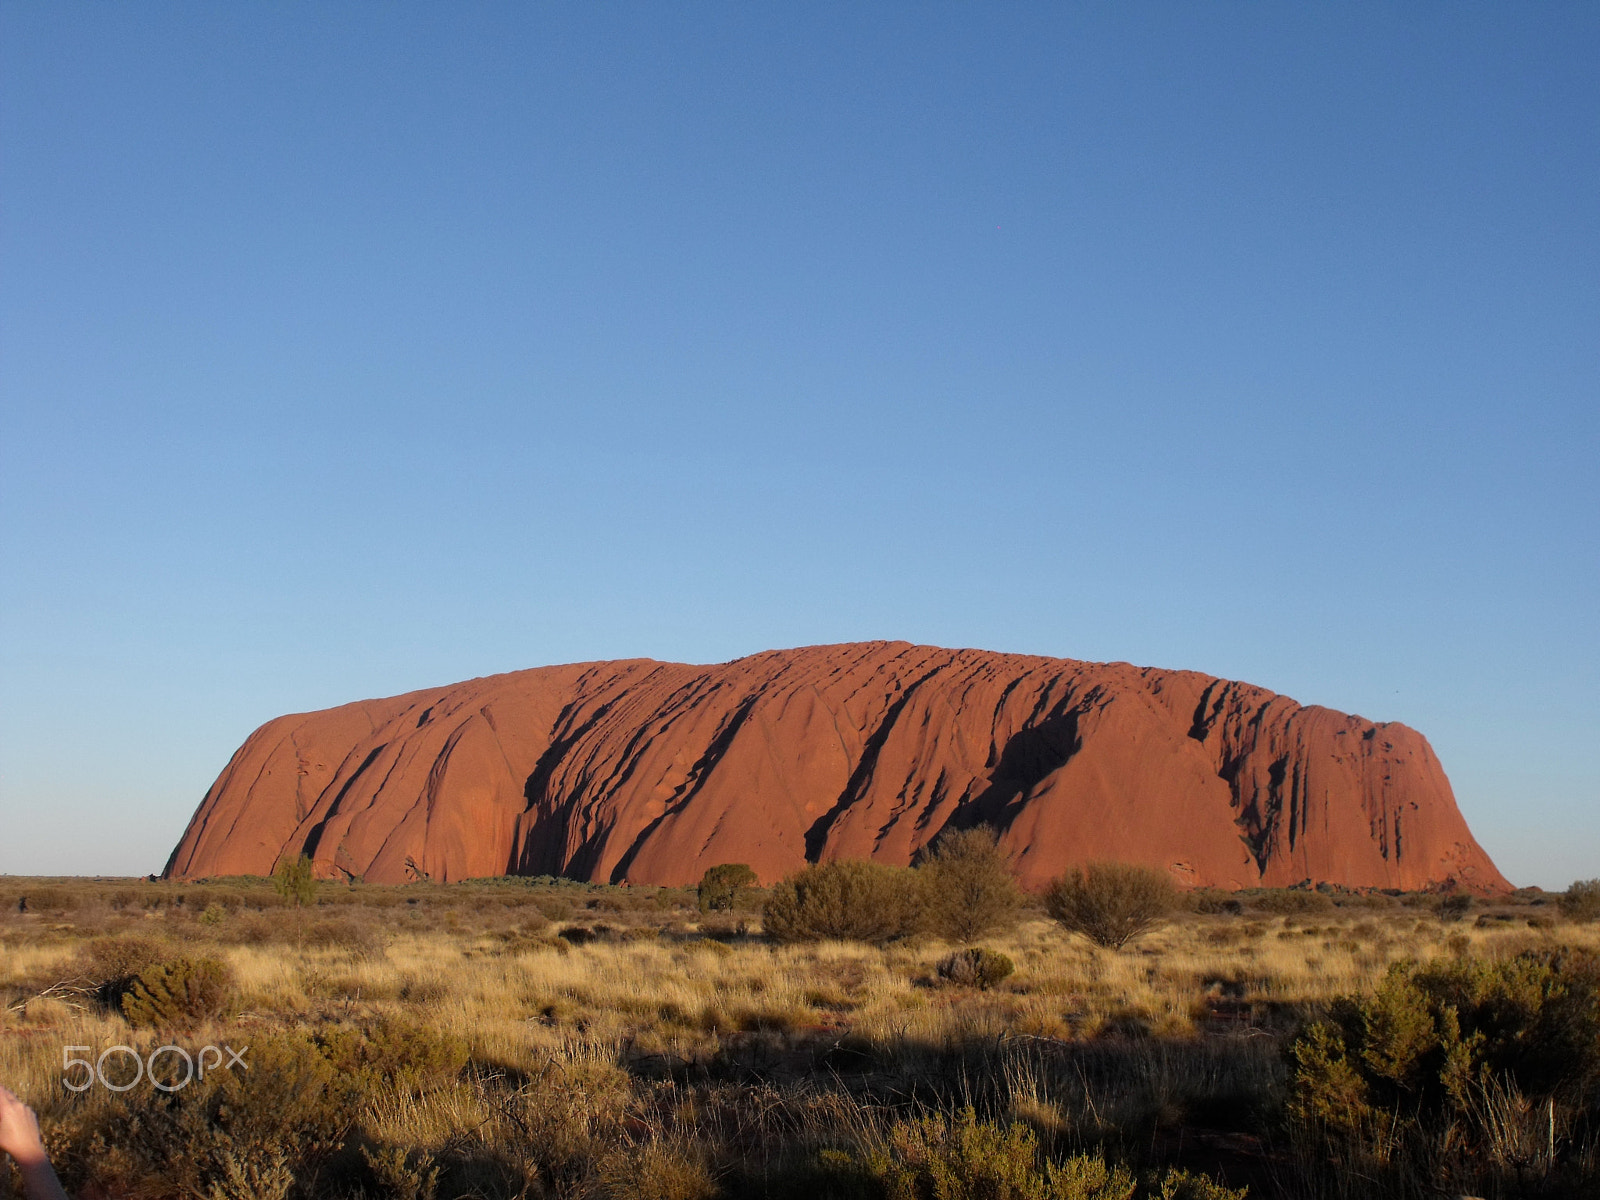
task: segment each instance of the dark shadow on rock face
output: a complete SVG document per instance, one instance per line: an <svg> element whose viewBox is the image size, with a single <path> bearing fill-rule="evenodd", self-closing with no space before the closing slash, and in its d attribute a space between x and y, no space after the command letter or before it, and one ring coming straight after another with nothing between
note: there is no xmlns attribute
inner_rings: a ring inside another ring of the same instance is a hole
<svg viewBox="0 0 1600 1200"><path fill-rule="evenodd" d="M1054 714L1018 732L1005 743L990 774L988 787L959 810L947 827L962 829L987 824L1002 832L1010 825L1022 808L1031 790L1068 762L1083 747L1078 725L1082 710L1075 707Z"/></svg>

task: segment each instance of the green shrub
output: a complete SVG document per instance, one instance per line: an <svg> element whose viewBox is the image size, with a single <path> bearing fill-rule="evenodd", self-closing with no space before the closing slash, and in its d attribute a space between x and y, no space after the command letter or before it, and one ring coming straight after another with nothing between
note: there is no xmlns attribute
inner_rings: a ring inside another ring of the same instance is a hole
<svg viewBox="0 0 1600 1200"><path fill-rule="evenodd" d="M447 1085L458 1077L468 1058L467 1047L460 1039L440 1030L390 1017L366 1027L338 1028L319 1035L319 1046L330 1064L341 1074L368 1088L417 1094Z"/></svg>
<svg viewBox="0 0 1600 1200"><path fill-rule="evenodd" d="M1013 974L1014 964L1008 956L978 946L947 955L938 962L936 969L940 978L955 985L975 987L986 990Z"/></svg>
<svg viewBox="0 0 1600 1200"><path fill-rule="evenodd" d="M763 925L767 934L781 943L836 939L881 944L907 937L920 930L922 920L921 881L915 871L861 860L841 860L805 868L775 886L763 910Z"/></svg>
<svg viewBox="0 0 1600 1200"><path fill-rule="evenodd" d="M1246 1200L1249 1188L1229 1189L1216 1182L1206 1175L1178 1168L1170 1168L1153 1181L1153 1185L1147 1193L1153 1200Z"/></svg>
<svg viewBox="0 0 1600 1200"><path fill-rule="evenodd" d="M297 1177L308 1181L341 1145L357 1105L358 1093L304 1037L272 1034L252 1036L246 1051L247 1069L216 1070L171 1094L159 1094L143 1087L68 1110L56 1160L65 1184L77 1194L128 1197L191 1197L206 1200L281 1200Z"/></svg>
<svg viewBox="0 0 1600 1200"><path fill-rule="evenodd" d="M981 827L967 830L948 832L940 837L918 869L923 875L928 930L952 942L970 942L1012 925L1023 899L992 829Z"/></svg>
<svg viewBox="0 0 1600 1200"><path fill-rule="evenodd" d="M1045 892L1045 907L1050 916L1069 930L1081 934L1100 945L1116 950L1161 922L1178 903L1178 891L1166 872L1141 865L1101 861L1070 872L1054 881Z"/></svg>
<svg viewBox="0 0 1600 1200"><path fill-rule="evenodd" d="M741 892L759 882L756 874L748 865L741 863L726 863L712 866L704 873L697 890L697 903L700 912L730 911L735 907Z"/></svg>
<svg viewBox="0 0 1600 1200"><path fill-rule="evenodd" d="M863 1156L864 1173L881 1187L885 1200L1131 1200L1136 1181L1124 1167L1108 1167L1103 1160L1080 1157L1059 1164L1041 1162L1036 1135L1025 1125L998 1126L978 1120L970 1107L953 1120L934 1115L914 1122L897 1122L889 1132L886 1146Z"/></svg>
<svg viewBox="0 0 1600 1200"><path fill-rule="evenodd" d="M1561 912L1568 918L1575 921L1593 921L1600 917L1600 878L1573 882L1559 898L1558 902Z"/></svg>
<svg viewBox="0 0 1600 1200"><path fill-rule="evenodd" d="M440 1171L432 1154L423 1150L408 1151L399 1146L386 1146L373 1150L362 1146L361 1155L381 1193L388 1200L432 1200L436 1193Z"/></svg>
<svg viewBox="0 0 1600 1200"><path fill-rule="evenodd" d="M234 998L231 973L224 963L208 958L180 958L146 967L130 981L121 997L121 1010L130 1023L160 1028L171 1028L221 1016Z"/></svg>
<svg viewBox="0 0 1600 1200"><path fill-rule="evenodd" d="M970 1107L952 1119L937 1115L894 1123L879 1146L852 1152L824 1152L823 1163L839 1183L853 1178L866 1186L855 1190L890 1200L1131 1200L1136 1194L1156 1200L1243 1200L1247 1192L1226 1190L1204 1175L1173 1169L1147 1180L1143 1188L1126 1166L1108 1164L1102 1156L1076 1155L1059 1162L1041 1155L1035 1133L1024 1124L999 1125L978 1120Z"/></svg>
<svg viewBox="0 0 1600 1200"><path fill-rule="evenodd" d="M1356 1148L1375 1162L1399 1162L1397 1147L1409 1146L1414 1157L1425 1154L1439 1130L1455 1130L1436 1153L1490 1171L1515 1165L1504 1156L1508 1130L1523 1120L1548 1121L1551 1131L1572 1112L1586 1111L1600 1077L1600 964L1592 954L1568 950L1536 950L1503 960L1455 958L1420 966L1397 963L1370 997L1343 997L1333 1005L1329 1018L1306 1027L1292 1047L1293 1075L1290 1114L1305 1137L1332 1139ZM1533 1137L1548 1158L1542 1123Z"/></svg>
<svg viewBox="0 0 1600 1200"><path fill-rule="evenodd" d="M204 1200L287 1200L294 1187L294 1175L289 1163L288 1153L280 1147L257 1156L244 1155L235 1147L221 1146L216 1154L216 1166Z"/></svg>

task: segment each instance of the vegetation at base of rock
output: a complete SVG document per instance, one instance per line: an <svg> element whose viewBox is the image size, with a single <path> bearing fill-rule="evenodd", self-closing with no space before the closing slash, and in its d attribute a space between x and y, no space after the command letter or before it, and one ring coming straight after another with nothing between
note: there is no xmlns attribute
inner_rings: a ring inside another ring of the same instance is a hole
<svg viewBox="0 0 1600 1200"><path fill-rule="evenodd" d="M741 895L759 882L755 873L747 864L739 863L715 864L704 873L697 890L697 902L700 912L730 911L735 908Z"/></svg>
<svg viewBox="0 0 1600 1200"><path fill-rule="evenodd" d="M860 860L841 860L812 866L786 878L773 888L763 910L763 924L766 934L781 943L840 939L882 945L911 936L924 926L923 881L916 871Z"/></svg>
<svg viewBox="0 0 1600 1200"><path fill-rule="evenodd" d="M951 942L971 942L1008 927L1022 906L1023 898L993 829L985 826L942 834L917 868L922 875L926 928Z"/></svg>
<svg viewBox="0 0 1600 1200"><path fill-rule="evenodd" d="M1100 861L1073 870L1054 881L1043 897L1047 913L1065 928L1107 948L1118 949L1163 921L1178 906L1178 891L1166 871L1134 864Z"/></svg>

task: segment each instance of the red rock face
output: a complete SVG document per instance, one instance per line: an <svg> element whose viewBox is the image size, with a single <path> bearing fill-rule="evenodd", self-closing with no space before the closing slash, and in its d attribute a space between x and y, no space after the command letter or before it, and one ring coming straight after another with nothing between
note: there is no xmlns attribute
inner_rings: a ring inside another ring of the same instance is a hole
<svg viewBox="0 0 1600 1200"><path fill-rule="evenodd" d="M1199 674L893 643L864 643L768 652L712 667L633 660L532 669L268 722L245 742L206 796L165 870L173 878L270 873L282 858L309 853L321 875L390 883L514 874L560 874L591 881L686 885L718 862L746 862L769 883L811 861L858 857L905 865L945 828L991 823L1024 885L1039 887L1074 864L1107 858L1161 866L1183 883L1231 888L1317 882L1412 889L1450 883L1488 892L1510 887L1468 831L1439 762L1420 733L1294 702L1259 688Z"/></svg>

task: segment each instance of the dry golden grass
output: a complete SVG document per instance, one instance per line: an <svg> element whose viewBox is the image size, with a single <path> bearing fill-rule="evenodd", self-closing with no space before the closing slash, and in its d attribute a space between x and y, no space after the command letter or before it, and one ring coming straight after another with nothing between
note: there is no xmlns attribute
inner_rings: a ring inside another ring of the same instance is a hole
<svg viewBox="0 0 1600 1200"><path fill-rule="evenodd" d="M908 1103L975 1101L1030 1127L1047 1147L1109 1146L1129 1155L1160 1153L1166 1129L1182 1129L1210 1094L1282 1101L1282 1037L1337 996L1371 991L1393 963L1455 955L1507 956L1532 945L1558 943L1600 951L1600 926L1547 921L1551 907L1510 902L1483 920L1443 921L1424 903L1341 907L1306 913L1185 914L1117 952L1090 945L1034 912L985 945L1012 958L1017 971L989 992L941 985L935 964L953 948L932 938L880 948L835 942L780 946L761 939L755 912L704 921L682 893L561 888L332 889L311 913L283 909L258 885L193 889L123 883L57 886L48 903L0 919L0 1080L62 1124L89 1103L62 1088L62 1046L249 1044L285 1030L312 1035L391 1022L463 1044L470 1064L458 1078L416 1090L370 1088L349 1116L370 1143L444 1157L460 1194L518 1194L492 1179L540 1178L547 1194L625 1194L615 1180L659 1170L693 1195L712 1195L708 1162L719 1153L741 1171L778 1170L775 1145L870 1134ZM227 1017L176 1034L132 1028L116 1010L81 990L85 947L101 936L153 938L177 953L218 958L231 970L238 997ZM542 1157L520 1164L508 1148L538 1143ZM1082 1049L1071 1061L1045 1056L1050 1046Z"/></svg>
<svg viewBox="0 0 1600 1200"><path fill-rule="evenodd" d="M935 964L951 948L937 939L879 949L845 942L777 947L750 936L719 941L697 938L698 922L684 920L677 934L573 946L556 938L521 947L482 928L398 928L360 949L285 943L233 945L197 938L175 913L139 923L139 934L175 934L175 945L200 944L231 967L240 992L235 1022L318 1023L396 1016L422 1022L465 1039L475 1059L516 1066L573 1040L632 1045L638 1052L705 1057L738 1033L819 1031L934 1043L1008 1033L1067 1039L1092 1036L1114 1022L1136 1022L1157 1036L1190 1037L1218 1014L1249 1022L1277 1009L1307 1010L1340 995L1370 990L1393 963L1456 954L1504 954L1550 940L1600 949L1600 926L1564 924L1538 931L1519 921L1488 927L1445 923L1412 908L1281 916L1181 917L1120 951L1103 950L1036 917L985 943L1016 961L1017 973L988 994L937 987ZM0 967L0 988L9 1002L1 1015L0 1072L34 1095L60 1063L18 1071L47 1031L105 1046L135 1035L118 1016L79 999L33 998L53 984L73 981L86 934L55 920L40 939L13 917Z"/></svg>

